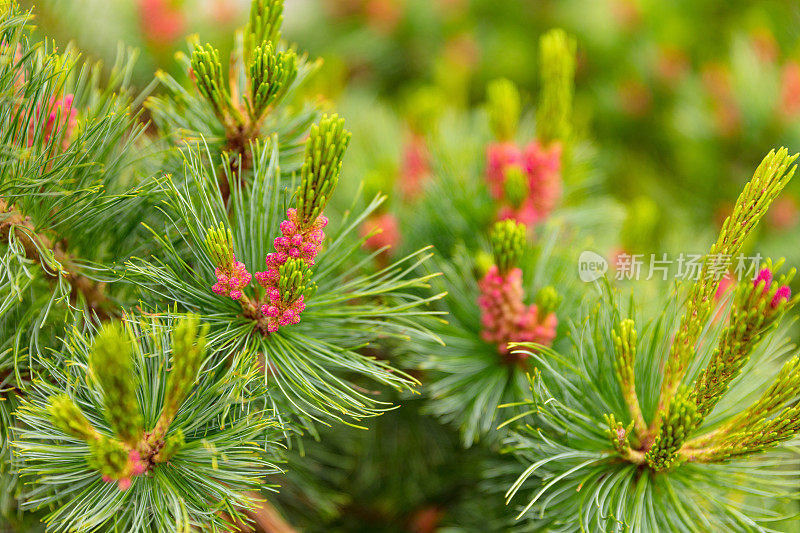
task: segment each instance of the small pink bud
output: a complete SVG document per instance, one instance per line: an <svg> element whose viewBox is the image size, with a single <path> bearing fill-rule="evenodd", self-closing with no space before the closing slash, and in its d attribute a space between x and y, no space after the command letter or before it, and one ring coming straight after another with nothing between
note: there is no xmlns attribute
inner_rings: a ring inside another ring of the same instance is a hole
<svg viewBox="0 0 800 533"><path fill-rule="evenodd" d="M268 253L265 260L266 264L269 268L278 268L284 263L280 261L280 259L278 252Z"/></svg>
<svg viewBox="0 0 800 533"><path fill-rule="evenodd" d="M241 291L237 290L232 290L230 294L230 297L235 300L239 300L242 296L243 294Z"/></svg>
<svg viewBox="0 0 800 533"><path fill-rule="evenodd" d="M555 337L557 322L555 314L551 313L546 316L540 316L536 305L527 306L523 305L522 272L518 269L514 269L501 276L494 264L479 283L480 292L478 303L481 310L481 338L496 345L499 352L504 355L508 353L507 343L512 342L534 342L545 345L551 345Z"/></svg>
<svg viewBox="0 0 800 533"><path fill-rule="evenodd" d="M120 478L117 482L119 490L122 491L126 491L131 485L131 479L127 477L123 477L125 478Z"/></svg>
<svg viewBox="0 0 800 533"><path fill-rule="evenodd" d="M791 296L791 289L787 286L783 284L776 292L771 302L771 307L775 308L783 302L788 301Z"/></svg>
<svg viewBox="0 0 800 533"><path fill-rule="evenodd" d="M503 143L493 143L487 146L486 153L487 164L486 175L490 190L495 199L500 199L503 195L503 186L506 176L506 171L512 167L520 167L523 162L523 155L520 149L512 142L505 142Z"/></svg>
<svg viewBox="0 0 800 533"><path fill-rule="evenodd" d="M142 461L139 452L135 450L131 450L129 453L129 457L128 459L131 466L131 472L134 476L143 474L146 471L147 467L146 463Z"/></svg>
<svg viewBox="0 0 800 533"><path fill-rule="evenodd" d="M296 232L296 227L294 223L288 220L284 220L280 225L280 229L283 235L288 237Z"/></svg>
<svg viewBox="0 0 800 533"><path fill-rule="evenodd" d="M759 273L754 281L754 287L758 287L760 282L764 281L764 291L766 292L769 288L771 284L772 280L772 272L767 268L763 268Z"/></svg>
<svg viewBox="0 0 800 533"><path fill-rule="evenodd" d="M321 245L322 241L324 240L325 234L322 229L313 229L308 235L311 242L317 245Z"/></svg>
<svg viewBox="0 0 800 533"><path fill-rule="evenodd" d="M286 309L279 319L280 325L288 325L296 323L295 320L296 318L299 323L299 316L291 309Z"/></svg>
<svg viewBox="0 0 800 533"><path fill-rule="evenodd" d="M396 217L390 213L384 213L386 214L374 215L367 219L362 225L360 231L360 236L366 238L365 245L367 249L374 250L379 250L388 247L396 247L400 241L400 233Z"/></svg>

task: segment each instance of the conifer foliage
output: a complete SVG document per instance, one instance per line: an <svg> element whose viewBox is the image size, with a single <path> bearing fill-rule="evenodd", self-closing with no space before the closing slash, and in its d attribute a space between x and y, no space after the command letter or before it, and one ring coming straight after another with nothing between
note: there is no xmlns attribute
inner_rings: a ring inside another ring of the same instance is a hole
<svg viewBox="0 0 800 533"><path fill-rule="evenodd" d="M795 269L779 275L780 263L769 262L736 283L728 305L715 313L715 297L724 271L714 267L726 258L735 257L769 206L794 174L796 157L783 149L770 152L758 167L723 226L718 239L702 260L700 274L689 290L681 310L669 308L655 319L638 316L635 307L625 309L610 289L597 307L586 307L587 317L572 327L573 348L569 351L533 350L526 344L516 345L521 354L536 359L525 423L508 436L508 443L528 466L507 493L507 498L520 498L519 491L529 492L532 496L520 513L539 527L572 530L692 531L705 530L761 531L791 523L791 501L796 493L797 471L786 470L792 451L780 445L798 437L798 387L797 356L781 362L789 347L785 329L779 326L781 317L797 303L788 286Z"/></svg>
<svg viewBox="0 0 800 533"><path fill-rule="evenodd" d="M358 93L336 110L307 87L321 64L282 38L284 0L253 0L228 54L220 43L190 36L171 73L160 71L142 88L131 84L137 52L121 48L110 70L82 58L76 49L34 39L34 15L12 1L0 1L0 531L272 532L353 530L456 531L790 531L798 524L800 360L792 343L795 270L770 259L731 279L730 261L752 246L758 224L795 173L797 156L783 148L766 155L720 227L718 239L699 260L696 279L678 282L669 294L655 283L614 285L609 274L587 281L576 274L577 250L601 249L614 259L619 207L606 191L584 126L585 104L574 106L578 41L562 29L547 30L539 39L536 98L503 77L488 83L485 102L474 109L451 108L441 87L425 86L412 95L405 123ZM373 131L392 132L359 143L358 111ZM391 203L378 189L397 189Z"/></svg>
<svg viewBox="0 0 800 533"><path fill-rule="evenodd" d="M30 42L30 15L13 3L2 15L1 53L3 162L0 189L2 375L2 514L21 527L32 510L53 531L222 531L251 529L269 507L261 491L271 488L266 476L278 473L283 450L320 423L352 423L393 407L369 388L370 379L399 390L411 388L416 380L366 353L365 346L380 339L435 338L421 325L431 300L427 275L419 277L413 271L431 255L423 250L378 270L362 252L358 226L384 199L376 196L363 212L327 218L325 210L341 178L350 134L337 114L319 116L315 104L284 105L313 67L280 40L282 0L254 0L248 25L240 33L229 79L214 46L191 42L191 58L182 56L188 77L183 84L161 72L162 95L146 101L159 133L146 136L139 116L146 94L136 96L126 85L131 62L122 59L108 86L100 86L99 66L80 66L73 51L54 52L50 44Z"/></svg>

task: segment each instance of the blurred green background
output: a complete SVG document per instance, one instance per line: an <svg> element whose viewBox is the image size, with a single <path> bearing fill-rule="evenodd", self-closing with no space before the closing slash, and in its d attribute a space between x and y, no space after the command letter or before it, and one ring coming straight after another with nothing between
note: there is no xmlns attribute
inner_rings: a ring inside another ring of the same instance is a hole
<svg viewBox="0 0 800 533"><path fill-rule="evenodd" d="M596 163L612 192L628 207L629 231L623 233L621 247L631 252L661 250L668 232L696 234L719 223L766 150L783 144L796 151L800 142L800 5L790 1L751 2L622 0L577 1L473 0L287 0L284 37L302 51L326 60L311 89L334 101L353 93L364 101L364 112L376 98L391 106L400 122L413 123L422 93L452 107L473 107L483 100L487 81L503 76L517 82L525 96L537 92L537 38L550 27L561 27L577 37L579 50L576 95L577 128L594 138L599 151ZM173 52L186 49L185 38L190 32L224 50L231 45L230 32L245 21L249 4L246 0L42 0L36 5L40 29L63 45L72 41L89 54L111 64L120 42L142 50L136 73L138 86L146 87L156 69L174 69ZM766 253L792 254L785 249L798 221L798 183L774 207L759 239ZM403 139L386 139L387 143L401 143Z"/></svg>

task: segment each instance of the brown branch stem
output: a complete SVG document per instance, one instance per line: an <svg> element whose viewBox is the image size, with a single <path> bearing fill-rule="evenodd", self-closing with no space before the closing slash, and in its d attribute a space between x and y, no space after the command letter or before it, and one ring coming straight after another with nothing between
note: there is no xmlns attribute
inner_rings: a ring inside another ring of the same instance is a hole
<svg viewBox="0 0 800 533"><path fill-rule="evenodd" d="M0 243L9 243L13 231L14 239L21 244L26 258L41 264L44 274L50 279L57 282L60 277L68 282L71 288L70 301L75 304L80 294L89 308L96 313L101 320L109 318L111 314L109 310L110 304L108 297L104 294L104 283L99 283L79 273L73 258L65 249L64 241L55 242L47 235L37 232L32 220L15 209L4 200L0 198L0 215L6 215L0 222ZM45 261L40 251L45 249L51 251L55 260L62 267L56 272L50 272L44 265Z"/></svg>

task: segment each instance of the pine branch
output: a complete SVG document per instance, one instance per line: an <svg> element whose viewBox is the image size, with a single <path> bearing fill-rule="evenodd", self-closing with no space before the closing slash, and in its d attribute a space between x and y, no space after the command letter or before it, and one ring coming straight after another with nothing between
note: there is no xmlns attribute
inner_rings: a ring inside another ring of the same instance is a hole
<svg viewBox="0 0 800 533"><path fill-rule="evenodd" d="M787 289L794 275L794 270L783 276L770 286L772 274L780 265L773 267L770 261L762 272L762 276L770 276L769 280L757 278L755 284L748 281L739 284L729 316L729 325L723 333L717 348L707 366L701 373L694 385L694 393L700 414L703 418L708 415L728 388L731 381L738 376L761 338L775 325L784 312L790 309L796 301L780 298L778 293Z"/></svg>
<svg viewBox="0 0 800 533"><path fill-rule="evenodd" d="M616 372L632 421L635 432L640 442L644 442L647 438L647 426L640 407L636 389L635 368L637 336L633 320L627 319L619 323L618 330L612 332L612 336L616 350L617 357L615 361Z"/></svg>
<svg viewBox="0 0 800 533"><path fill-rule="evenodd" d="M539 45L539 64L541 75L541 90L539 105L537 109L537 137L544 146L556 141L565 142L569 140L572 128L571 121L576 49L576 41L562 30L554 29L542 36Z"/></svg>
<svg viewBox="0 0 800 533"><path fill-rule="evenodd" d="M784 364L781 370L774 380L756 401L746 409L726 422L720 427L710 432L689 441L686 445L687 450L693 450L702 449L733 434L739 434L754 433L753 424L759 421L766 420L776 415L781 408L800 395L800 359L796 356ZM692 451L685 454L690 456Z"/></svg>
<svg viewBox="0 0 800 533"><path fill-rule="evenodd" d="M344 128L344 120L335 115L330 116L324 115L318 125L312 126L305 150L304 162L300 172L300 183L297 193L297 213L302 225L307 225L319 217L330 199L337 185L342 165L342 160L351 138L351 133Z"/></svg>
<svg viewBox="0 0 800 533"><path fill-rule="evenodd" d="M33 385L18 412L20 424L15 430L14 446L26 463L25 475L30 479L21 498L25 509L47 508L49 528L55 531L115 527L133 532L186 530L199 524L210 531L229 531L231 521L246 522L245 511L255 510L259 499L255 496L264 475L278 472L268 451L274 449L272 434L280 428L270 412L249 396L258 397L265 389L255 365L253 354L232 354L229 369L202 366L207 364L205 332L192 317L178 322L128 315L123 329L113 323L92 337L73 330L61 354L46 367L45 378ZM86 369L90 367L97 380L86 380ZM130 424L132 418L122 412L131 414L143 424ZM121 341L127 348L113 350Z"/></svg>
<svg viewBox="0 0 800 533"><path fill-rule="evenodd" d="M719 278L709 273L712 266L722 258L730 258L738 254L746 238L756 226L772 202L792 177L796 168L793 164L798 155L789 156L786 148L777 151L771 151L760 164L739 197L731 214L725 221L717 241L703 259L700 273L697 281L690 290L685 311L682 317L668 356L662 384L657 413L650 427L650 433L655 434L660 429L662 412L674 396L692 359L698 337L712 310L713 297L719 285Z"/></svg>
<svg viewBox="0 0 800 533"><path fill-rule="evenodd" d="M796 303L788 284L795 272L776 276L777 265L768 260L755 279L744 279L736 286L726 324L710 326L713 298L718 286L718 262L737 254L747 236L794 172L794 157L782 150L768 154L747 186L708 256L682 310L669 307L651 323L642 320L644 335L634 333L632 320L620 321L619 304L608 294L595 305L587 305L570 333L574 345L569 353L523 346L524 353L535 360L539 371L532 383L528 410L510 419L514 426L507 441L528 466L509 490L509 497L526 487L534 494L521 512L535 528L546 529L564 526L561 516L576 516L582 530L612 530L629 523L654 531L672 531L687 524L702 524L710 530L742 531L765 528L787 518L778 501L792 496L796 477L783 483L785 460L794 451L788 444L800 435L800 409L797 404L800 381L797 359L790 360L754 403L743 409L735 409L737 401L756 392L763 373L752 370L781 357L787 350L784 330L776 328L783 314ZM644 426L646 410L657 409L650 427L637 434L636 425ZM711 415L727 394L725 409L712 420ZM664 353L668 357L663 381L658 380ZM752 372L737 379L748 368Z"/></svg>
<svg viewBox="0 0 800 533"><path fill-rule="evenodd" d="M245 511L245 513L252 522L254 527L242 523L236 524L237 529L243 533L295 533L298 531L290 525L273 505L267 500L260 501L255 509ZM251 495L255 500L261 496L255 493Z"/></svg>
<svg viewBox="0 0 800 533"><path fill-rule="evenodd" d="M180 234L153 232L158 254L146 260L134 258L128 264L126 277L146 290L145 304L155 309L168 302L182 311L196 312L211 328L209 339L212 347L258 354L263 360L264 379L273 387L268 400L280 415L304 427L316 420L356 420L384 412L390 405L352 383L353 376L360 376L401 389L413 386L413 379L384 362L360 353L365 345L379 339L432 336L414 318L434 313L423 308L441 295L419 297L417 291L426 289L430 276L417 277L411 273L430 255L423 250L375 272L364 272L367 262L354 259L364 241L353 234L380 202L378 198L367 210L322 231L324 215L313 219L300 219L300 197L311 214L320 213L338 177L342 138L349 138L336 118L308 140L308 159L294 209L285 209L291 196L283 185L277 139L253 147L254 176L246 188L234 184L229 201L230 213L222 201L218 178L194 149L187 150L185 186L167 177L161 183L170 228L180 228ZM248 277L250 270L266 263L267 270ZM209 227L217 235L208 246ZM313 272L309 275L296 261L300 260ZM218 244L225 252L210 252ZM338 130L338 135L321 134Z"/></svg>
<svg viewBox="0 0 800 533"><path fill-rule="evenodd" d="M270 44L272 48L277 49L281 34L280 31L283 20L283 0L253 0L250 11L249 18L244 34L246 51L252 50L254 51L263 44Z"/></svg>
<svg viewBox="0 0 800 533"><path fill-rule="evenodd" d="M149 98L146 102L162 132L176 145L204 145L212 150L215 160L225 154L227 166L219 169L220 189L226 204L234 186L232 180L237 180L236 186L245 186L252 169L250 145L277 132L283 170L290 172L297 170L301 162L302 149L308 128L318 118L317 101L298 106L290 100L299 87L321 65L319 61L309 62L305 55L279 48L283 0L252 0L248 25L239 31L227 70L227 80L224 74L226 70L216 48L210 44L192 43L191 58L183 54L178 55L181 70L189 72L195 90L187 89L177 80L163 72L158 72L156 76L168 90L166 96ZM172 171L179 171L182 163L178 159Z"/></svg>
<svg viewBox="0 0 800 533"><path fill-rule="evenodd" d="M698 409L689 389L682 389L677 392L669 406L668 411L664 414L663 421L660 431L656 436L652 446L645 455L645 459L650 467L657 472L671 468L678 458L678 453L689 436L701 419Z"/></svg>
<svg viewBox="0 0 800 533"><path fill-rule="evenodd" d="M506 79L499 79L491 82L487 88L487 108L491 128L497 140L502 142L513 140L517 130L520 113L520 96L516 84Z"/></svg>
<svg viewBox="0 0 800 533"><path fill-rule="evenodd" d="M763 452L795 437L800 430L800 404L784 409L770 419L762 418L753 423L748 424L746 428L736 433L730 433L715 436L713 443L704 448L680 450L682 457L688 461L709 463L716 462L723 462Z"/></svg>

